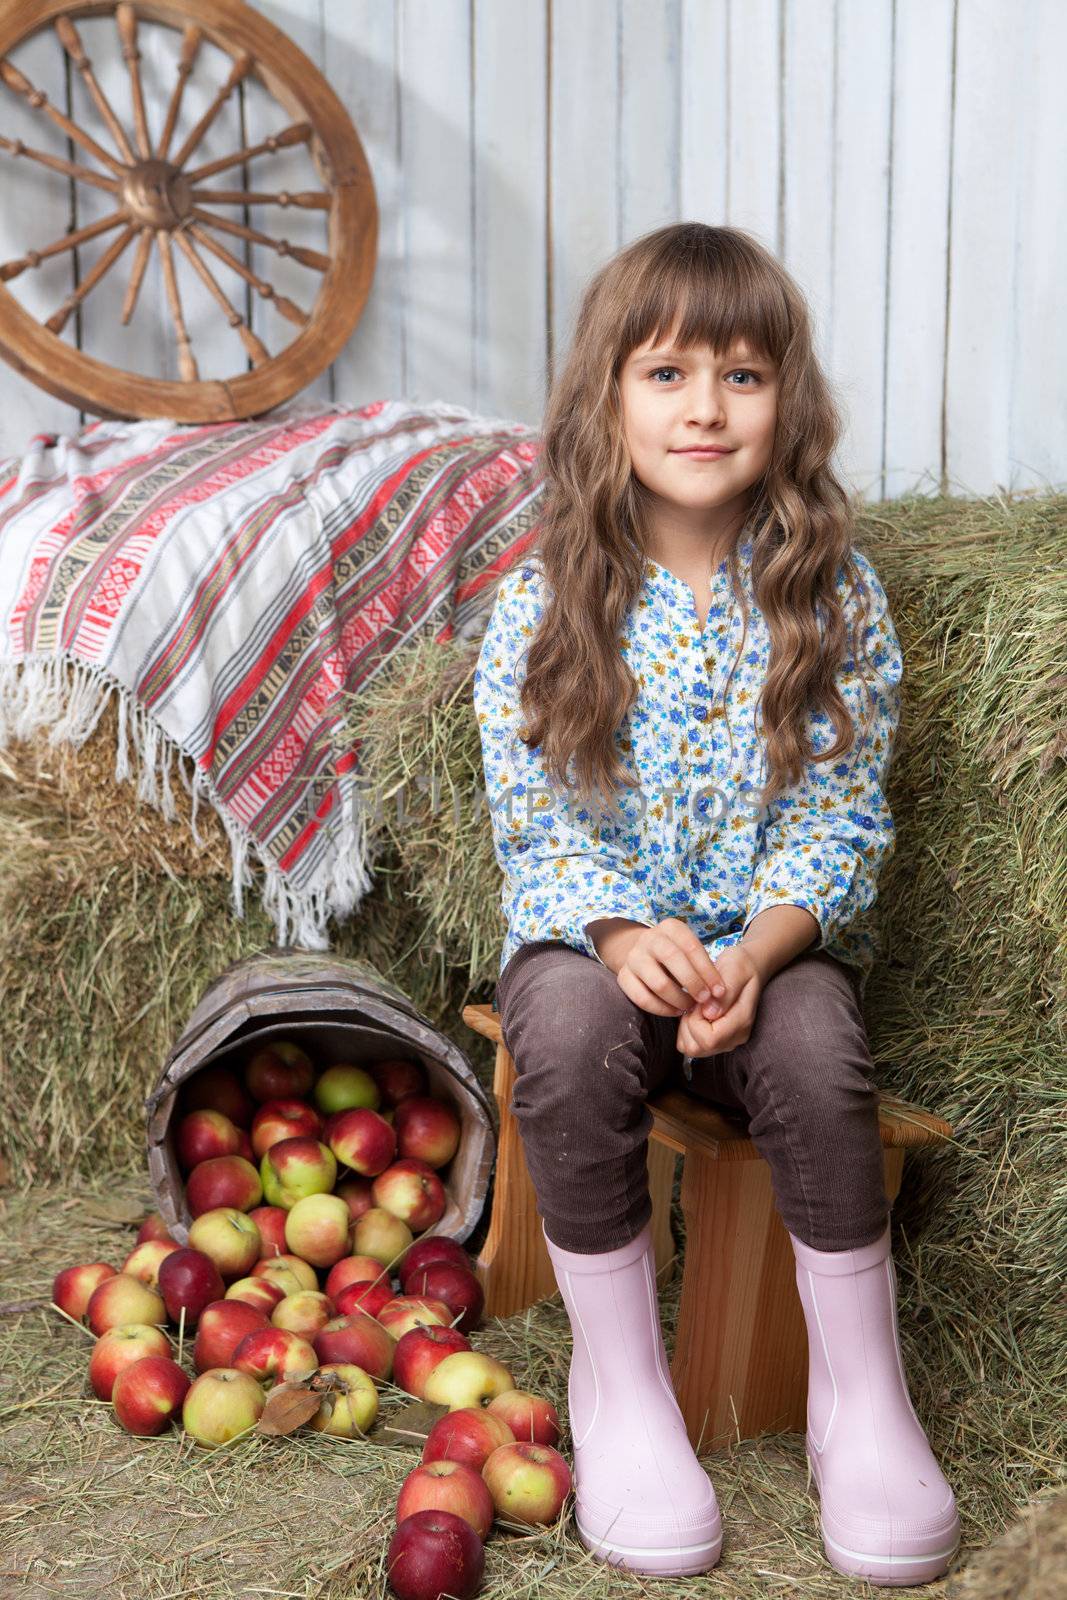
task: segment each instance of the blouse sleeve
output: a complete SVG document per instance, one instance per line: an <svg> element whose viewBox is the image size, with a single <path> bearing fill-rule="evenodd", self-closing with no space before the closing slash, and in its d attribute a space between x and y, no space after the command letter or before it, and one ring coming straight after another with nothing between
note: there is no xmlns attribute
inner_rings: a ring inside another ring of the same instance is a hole
<svg viewBox="0 0 1067 1600"><path fill-rule="evenodd" d="M831 767L810 760L799 781L768 808L760 854L746 901L744 931L759 912L774 904L796 904L810 911L819 923L819 936L811 949L818 949L876 900L878 874L895 849L895 827L884 792L900 715L903 661L886 596L870 561L855 549L853 554L869 594L869 620L864 637L871 666L865 670L846 653L835 679L857 731L855 744ZM812 714L808 725L814 751L833 743L832 719L821 712ZM845 601L846 627L851 631L856 601Z"/></svg>
<svg viewBox="0 0 1067 1600"><path fill-rule="evenodd" d="M525 657L542 610L538 595L538 574L529 565L505 574L500 583L475 670L473 699L480 731L486 791L496 858L503 872L502 904L510 929L523 943L558 938L600 961L585 925L601 917L621 917L653 927L657 921L648 894L624 872L619 851L603 841L588 811L557 799L542 765L540 746L530 750L516 735L523 722L518 698L525 671Z"/></svg>

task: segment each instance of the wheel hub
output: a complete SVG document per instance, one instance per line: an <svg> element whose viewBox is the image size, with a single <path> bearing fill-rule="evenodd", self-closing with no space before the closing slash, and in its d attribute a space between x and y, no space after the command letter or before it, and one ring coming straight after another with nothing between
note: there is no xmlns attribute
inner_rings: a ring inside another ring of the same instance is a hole
<svg viewBox="0 0 1067 1600"><path fill-rule="evenodd" d="M180 170L165 160L145 159L126 169L119 191L131 221L155 229L173 230L182 225L190 214L192 207L190 183Z"/></svg>

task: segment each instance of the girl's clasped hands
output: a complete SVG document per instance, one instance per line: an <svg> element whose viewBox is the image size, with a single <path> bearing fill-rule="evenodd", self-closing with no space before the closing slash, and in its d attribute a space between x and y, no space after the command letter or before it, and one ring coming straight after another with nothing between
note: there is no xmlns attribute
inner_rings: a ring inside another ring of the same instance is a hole
<svg viewBox="0 0 1067 1600"><path fill-rule="evenodd" d="M683 920L671 917L641 932L633 941L616 976L621 988L637 1005L655 1015L680 1016L676 1045L681 1054L699 1058L728 1051L749 1039L763 984L751 954L739 943L722 951L714 963L693 931Z"/></svg>

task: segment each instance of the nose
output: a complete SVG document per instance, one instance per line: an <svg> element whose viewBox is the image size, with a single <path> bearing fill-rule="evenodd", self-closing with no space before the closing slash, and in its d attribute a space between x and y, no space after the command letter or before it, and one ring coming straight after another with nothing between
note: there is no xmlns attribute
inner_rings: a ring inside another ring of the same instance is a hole
<svg viewBox="0 0 1067 1600"><path fill-rule="evenodd" d="M703 426L708 426L725 420L725 408L720 387L714 373L704 373L693 380L687 391L688 420Z"/></svg>

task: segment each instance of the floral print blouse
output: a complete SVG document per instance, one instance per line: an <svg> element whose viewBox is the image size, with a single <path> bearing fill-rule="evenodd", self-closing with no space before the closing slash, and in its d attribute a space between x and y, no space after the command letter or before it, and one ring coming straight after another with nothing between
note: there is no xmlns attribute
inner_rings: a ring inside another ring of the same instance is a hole
<svg viewBox="0 0 1067 1600"><path fill-rule="evenodd" d="M599 960L586 926L598 918L620 917L650 926L671 915L694 929L711 958L739 940L755 916L770 905L789 903L810 910L821 930L811 949L822 948L861 972L861 993L875 956L872 936L854 920L875 902L878 874L895 847L894 825L884 792L900 710L901 652L884 592L871 562L856 548L852 553L869 594L870 620L865 636L870 668L864 676L847 650L835 680L859 730L854 747L831 767L812 761L794 786L761 816L757 799L768 768L755 714L770 652L770 633L751 586L751 539L738 545L740 575L750 612L744 652L727 682L742 636L743 620L724 561L711 578L711 604L701 630L690 584L647 557L642 588L630 609L619 646L639 684L639 696L614 737L625 767L641 789L617 788L616 810L595 815L549 785L537 749L530 751L515 735L523 721L519 700L526 650L542 615L546 580L535 555L502 577L477 662L474 689L495 855L503 871L502 902L508 925L499 971L524 943L554 938ZM820 712L809 714L808 733L816 752L833 744L833 721ZM841 570L837 588L849 631L857 604Z"/></svg>

